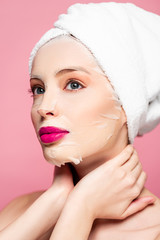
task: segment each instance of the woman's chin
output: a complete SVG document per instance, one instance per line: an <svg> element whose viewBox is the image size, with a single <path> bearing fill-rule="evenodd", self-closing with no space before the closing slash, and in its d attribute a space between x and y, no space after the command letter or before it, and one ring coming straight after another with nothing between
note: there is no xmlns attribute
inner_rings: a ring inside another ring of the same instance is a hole
<svg viewBox="0 0 160 240"><path fill-rule="evenodd" d="M56 151L56 149L50 148L43 148L43 154L45 159L51 164L55 165L59 167L62 165L65 165L65 163L72 163L76 165L80 163L82 161L82 157L78 154L76 154L72 152L72 154L66 151Z"/></svg>

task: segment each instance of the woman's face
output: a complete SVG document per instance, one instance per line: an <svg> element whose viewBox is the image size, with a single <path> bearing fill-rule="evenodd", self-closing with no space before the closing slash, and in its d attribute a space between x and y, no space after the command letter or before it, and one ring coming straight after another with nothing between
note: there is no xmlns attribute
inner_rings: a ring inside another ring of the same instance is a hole
<svg viewBox="0 0 160 240"><path fill-rule="evenodd" d="M34 59L31 74L31 86L33 93L33 103L31 111L31 117L39 141L42 147L45 159L54 164L59 166L67 162L71 162L75 164L82 164L85 158L93 156L98 153L106 152L112 148L120 135L120 132L125 121L124 115L122 109L114 96L114 92L106 76L105 77L90 52L79 42L70 37L63 36L52 40L47 43L39 49ZM64 137L54 142L48 142L39 136L39 128L48 126L52 126L67 130L69 133L64 135Z"/></svg>

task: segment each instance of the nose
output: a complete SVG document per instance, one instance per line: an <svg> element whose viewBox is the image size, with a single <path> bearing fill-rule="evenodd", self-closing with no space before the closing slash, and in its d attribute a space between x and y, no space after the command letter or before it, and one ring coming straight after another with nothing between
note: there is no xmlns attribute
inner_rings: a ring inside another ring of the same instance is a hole
<svg viewBox="0 0 160 240"><path fill-rule="evenodd" d="M48 118L48 116L52 116L55 115L54 110L48 110L42 109L38 109L37 111L41 117L42 116L44 118Z"/></svg>
<svg viewBox="0 0 160 240"><path fill-rule="evenodd" d="M45 94L41 100L40 104L37 104L40 106L37 106L37 112L39 115L45 119L48 119L54 116L54 117L59 115L59 92L56 92L58 91L51 88L48 88L49 90L45 92Z"/></svg>

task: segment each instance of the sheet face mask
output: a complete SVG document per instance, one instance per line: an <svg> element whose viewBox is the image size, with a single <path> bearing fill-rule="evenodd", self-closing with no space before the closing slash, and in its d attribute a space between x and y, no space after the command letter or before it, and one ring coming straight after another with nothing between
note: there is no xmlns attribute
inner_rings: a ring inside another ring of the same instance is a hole
<svg viewBox="0 0 160 240"><path fill-rule="evenodd" d="M121 126L121 103L107 78L97 64L89 51L77 41L70 38L63 37L52 40L39 49L33 63L32 71L32 75L36 75L41 76L41 80L35 79L31 80L31 87L40 88L44 89L45 93L34 96L31 114L33 124L42 147L44 156L47 161L58 166L60 166L68 162L78 164L82 162L84 158L102 152L108 148L109 148L111 143L117 135ZM65 129L69 131L63 138L55 142L49 143L42 142L38 132L41 127L46 127L51 126ZM69 71L64 70L60 72L58 72L63 69L73 69ZM51 111L54 115L49 114ZM70 88L74 86L75 88Z"/></svg>

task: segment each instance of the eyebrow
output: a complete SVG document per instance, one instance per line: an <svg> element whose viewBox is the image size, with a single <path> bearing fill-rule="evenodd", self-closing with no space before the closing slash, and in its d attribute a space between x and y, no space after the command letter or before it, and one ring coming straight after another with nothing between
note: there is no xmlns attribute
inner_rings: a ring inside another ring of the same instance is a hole
<svg viewBox="0 0 160 240"><path fill-rule="evenodd" d="M76 71L81 71L86 73L90 75L90 73L84 68L80 66L72 66L70 67L69 67L55 71L54 76L59 76L66 73ZM42 80L40 76L38 75L36 75L32 74L30 80L34 78L41 80Z"/></svg>

